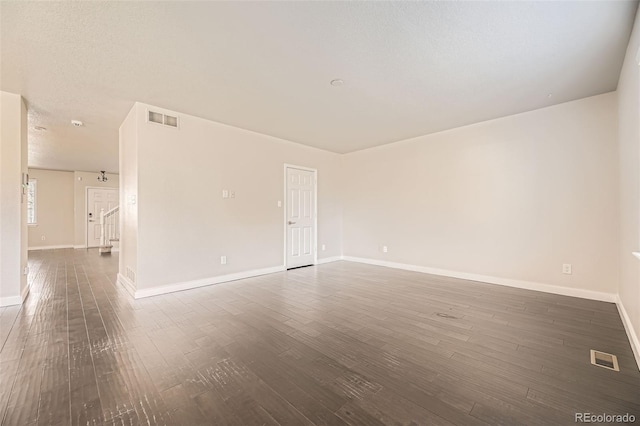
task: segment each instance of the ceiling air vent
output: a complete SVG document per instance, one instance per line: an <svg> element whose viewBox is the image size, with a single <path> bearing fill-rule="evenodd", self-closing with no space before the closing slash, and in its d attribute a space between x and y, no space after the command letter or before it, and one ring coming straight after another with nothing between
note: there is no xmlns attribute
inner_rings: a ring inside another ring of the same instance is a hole
<svg viewBox="0 0 640 426"><path fill-rule="evenodd" d="M178 128L178 119L177 117L164 114L152 111L148 111L148 121L151 122L164 125L171 127Z"/></svg>

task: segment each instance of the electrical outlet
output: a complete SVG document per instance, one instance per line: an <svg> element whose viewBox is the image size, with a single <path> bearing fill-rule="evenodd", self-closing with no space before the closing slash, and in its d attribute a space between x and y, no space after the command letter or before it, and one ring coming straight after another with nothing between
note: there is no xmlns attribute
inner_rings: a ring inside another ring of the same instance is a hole
<svg viewBox="0 0 640 426"><path fill-rule="evenodd" d="M382 252L386 253L388 252L388 248L385 244L385 246L382 246Z"/></svg>
<svg viewBox="0 0 640 426"><path fill-rule="evenodd" d="M321 245L321 250L324 251L326 250L326 245L324 244Z"/></svg>
<svg viewBox="0 0 640 426"><path fill-rule="evenodd" d="M231 191L230 194L230 198L235 198L235 191Z"/></svg>
<svg viewBox="0 0 640 426"><path fill-rule="evenodd" d="M570 264L563 264L562 271L565 274L572 274L572 265Z"/></svg>
<svg viewBox="0 0 640 426"><path fill-rule="evenodd" d="M221 256L220 258L220 262L222 265L226 265L227 263L227 257L225 256Z"/></svg>
<svg viewBox="0 0 640 426"><path fill-rule="evenodd" d="M23 270L23 274L26 275L30 274L29 273L29 267L25 266Z"/></svg>
<svg viewBox="0 0 640 426"><path fill-rule="evenodd" d="M42 242L43 241L47 240L46 239L46 238L43 234L41 237Z"/></svg>
<svg viewBox="0 0 640 426"><path fill-rule="evenodd" d="M282 206L282 201L277 201L277 207L281 208Z"/></svg>

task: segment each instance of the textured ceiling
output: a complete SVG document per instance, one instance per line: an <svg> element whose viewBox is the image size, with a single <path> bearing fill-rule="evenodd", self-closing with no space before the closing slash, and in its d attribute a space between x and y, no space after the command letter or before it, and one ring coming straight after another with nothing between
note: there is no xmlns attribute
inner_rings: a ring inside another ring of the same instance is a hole
<svg viewBox="0 0 640 426"><path fill-rule="evenodd" d="M337 152L348 152L615 90L637 6L636 2L601 1L583 2L95 2L5 2L0 2L1 46L0 89L24 95L29 107L29 163L31 167L118 171L118 128L135 100ZM346 81L340 88L328 84L335 77ZM86 126L73 129L71 119L83 120ZM35 126L47 127L46 131L33 130Z"/></svg>

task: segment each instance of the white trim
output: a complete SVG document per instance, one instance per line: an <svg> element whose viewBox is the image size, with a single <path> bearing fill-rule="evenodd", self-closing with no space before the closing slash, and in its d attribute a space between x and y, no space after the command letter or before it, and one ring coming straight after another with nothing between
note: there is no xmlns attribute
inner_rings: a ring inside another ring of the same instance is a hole
<svg viewBox="0 0 640 426"><path fill-rule="evenodd" d="M519 280L475 274L421 266L405 264L373 259L344 256L344 260L355 262L406 270L423 273L488 283L506 286L569 296L614 303L616 300L617 294L561 286L528 281Z"/></svg>
<svg viewBox="0 0 640 426"><path fill-rule="evenodd" d="M36 246L28 247L28 251L43 250L64 249L70 248L74 248L74 246L72 245L52 245L48 246Z"/></svg>
<svg viewBox="0 0 640 426"><path fill-rule="evenodd" d="M622 301L618 295L616 295L616 304L632 349L635 359L640 371L640 340L635 330Z"/></svg>
<svg viewBox="0 0 640 426"><path fill-rule="evenodd" d="M124 276L118 272L117 277L117 283L123 286L128 293L133 297L135 298L135 285L128 279Z"/></svg>
<svg viewBox="0 0 640 426"><path fill-rule="evenodd" d="M210 285L259 276L284 271L284 266L273 267L246 271L224 275L190 281L180 282L139 290L135 291L135 298L137 299L159 295L180 291L192 289Z"/></svg>
<svg viewBox="0 0 640 426"><path fill-rule="evenodd" d="M287 205L288 193L287 189L288 185L287 173L287 169L290 168L312 172L314 173L314 246L314 254L313 265L318 265L318 193L318 170L313 168L284 163L284 188L283 211L284 244L283 257L283 266L286 271L287 267L287 245L288 237L287 233L288 231L287 224L288 220L287 215Z"/></svg>
<svg viewBox="0 0 640 426"><path fill-rule="evenodd" d="M18 305L22 304L23 300L22 300L21 296L12 296L8 297L0 297L0 307L4 307L9 306Z"/></svg>
<svg viewBox="0 0 640 426"><path fill-rule="evenodd" d="M319 259L316 261L316 265L319 265L333 262L343 260L343 257L341 256L332 256L334 257L330 257Z"/></svg>
<svg viewBox="0 0 640 426"><path fill-rule="evenodd" d="M86 245L74 245L73 248L76 249L86 249Z"/></svg>
<svg viewBox="0 0 640 426"><path fill-rule="evenodd" d="M30 286L28 283L23 290L21 292L21 303L25 303L24 302L29 294L30 290Z"/></svg>

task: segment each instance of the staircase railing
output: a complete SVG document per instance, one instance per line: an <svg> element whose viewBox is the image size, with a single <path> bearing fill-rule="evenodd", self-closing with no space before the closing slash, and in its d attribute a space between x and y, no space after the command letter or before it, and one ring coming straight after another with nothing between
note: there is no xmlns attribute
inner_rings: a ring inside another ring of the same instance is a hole
<svg viewBox="0 0 640 426"><path fill-rule="evenodd" d="M101 238L101 247L111 247L113 241L119 241L120 236L119 221L119 206L117 206L106 212L102 208L100 214Z"/></svg>

